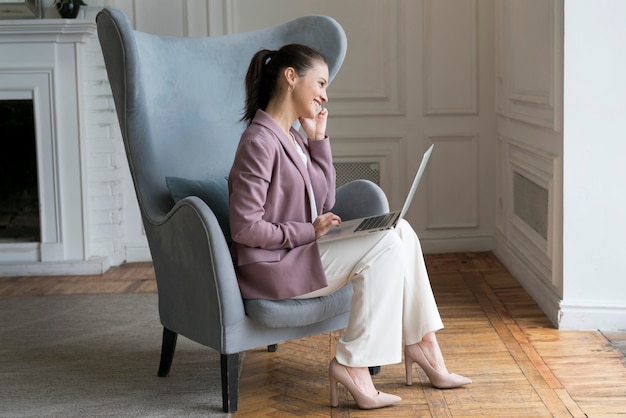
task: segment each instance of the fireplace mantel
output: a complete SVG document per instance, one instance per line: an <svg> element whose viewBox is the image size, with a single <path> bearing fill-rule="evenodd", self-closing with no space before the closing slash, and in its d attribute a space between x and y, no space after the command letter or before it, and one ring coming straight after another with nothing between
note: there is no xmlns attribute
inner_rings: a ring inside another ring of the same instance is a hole
<svg viewBox="0 0 626 418"><path fill-rule="evenodd" d="M108 269L107 260L92 256L89 241L89 219L87 189L87 157L84 150L85 105L83 101L84 79L84 54L96 33L96 25L93 20L75 19L32 19L26 20L0 20L0 99L33 99L35 114L41 233L41 241L36 243L0 242L0 275L47 274L74 272L78 274L96 273Z"/></svg>
<svg viewBox="0 0 626 418"><path fill-rule="evenodd" d="M65 43L83 43L96 32L96 24L92 20L80 19L29 19L27 20L0 20L0 43L23 43L42 42Z"/></svg>

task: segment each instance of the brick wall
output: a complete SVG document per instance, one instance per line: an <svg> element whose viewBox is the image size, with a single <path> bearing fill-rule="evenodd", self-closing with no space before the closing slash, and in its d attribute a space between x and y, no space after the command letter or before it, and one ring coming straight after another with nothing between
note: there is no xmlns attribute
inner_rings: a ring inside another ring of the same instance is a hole
<svg viewBox="0 0 626 418"><path fill-rule="evenodd" d="M123 193L125 154L112 96L100 47L96 35L81 46L83 80L81 96L84 126L81 127L83 156L86 166L82 171L86 174L85 191L87 197L88 237L89 254L93 257L109 257L112 265L117 265L125 261L125 251Z"/></svg>

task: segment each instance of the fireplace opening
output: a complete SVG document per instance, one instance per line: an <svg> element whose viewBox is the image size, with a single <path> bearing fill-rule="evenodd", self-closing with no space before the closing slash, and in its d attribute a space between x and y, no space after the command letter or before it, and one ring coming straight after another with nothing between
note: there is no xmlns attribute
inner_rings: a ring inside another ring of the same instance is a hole
<svg viewBox="0 0 626 418"><path fill-rule="evenodd" d="M0 242L40 242L40 225L37 168L36 135L33 100L0 100L0 141L3 150L0 157Z"/></svg>

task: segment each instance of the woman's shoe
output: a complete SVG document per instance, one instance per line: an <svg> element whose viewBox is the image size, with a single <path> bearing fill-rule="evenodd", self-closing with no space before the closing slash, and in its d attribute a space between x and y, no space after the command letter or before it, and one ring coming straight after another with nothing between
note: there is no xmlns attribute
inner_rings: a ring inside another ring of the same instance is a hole
<svg viewBox="0 0 626 418"><path fill-rule="evenodd" d="M405 346L404 353L405 357L406 379L406 383L408 386L412 385L412 365L414 361L424 370L433 386L440 389L446 389L460 387L472 383L470 379L460 375L452 373L445 374L440 372L435 369L427 358L420 346L418 343Z"/></svg>
<svg viewBox="0 0 626 418"><path fill-rule="evenodd" d="M340 382L349 391L360 409L374 409L389 406L397 403L401 401L400 397L390 394L380 392L375 396L371 397L362 392L356 384L348 372L347 367L338 363L336 359L333 359L329 367L329 375L331 395L331 407L338 407L337 388L337 383Z"/></svg>

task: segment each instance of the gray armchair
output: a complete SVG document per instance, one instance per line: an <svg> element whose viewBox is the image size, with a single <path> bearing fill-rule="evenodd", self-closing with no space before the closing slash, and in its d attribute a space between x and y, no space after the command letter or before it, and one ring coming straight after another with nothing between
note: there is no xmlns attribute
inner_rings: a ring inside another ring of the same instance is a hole
<svg viewBox="0 0 626 418"><path fill-rule="evenodd" d="M309 300L242 300L228 246L229 236L220 227L221 214L217 207L197 196L186 196L175 202L166 183L166 177L189 179L222 179L228 174L243 126L239 121L244 102L244 77L251 56L261 48L276 49L287 43L305 43L321 51L328 59L331 78L337 73L346 53L346 38L340 25L330 17L306 16L273 28L238 34L201 38L166 37L134 31L125 15L117 9L106 8L97 15L97 28L129 164L154 265L158 289L159 313L164 330L159 377L169 374L178 334L218 351L221 355L223 410L229 412L237 411L239 353L262 346L274 349L279 342L343 328L347 324L352 290L349 286L328 296ZM386 212L388 208L386 197L380 188L369 181L355 181L338 189L336 212L345 219ZM363 203L351 204L356 198Z"/></svg>

